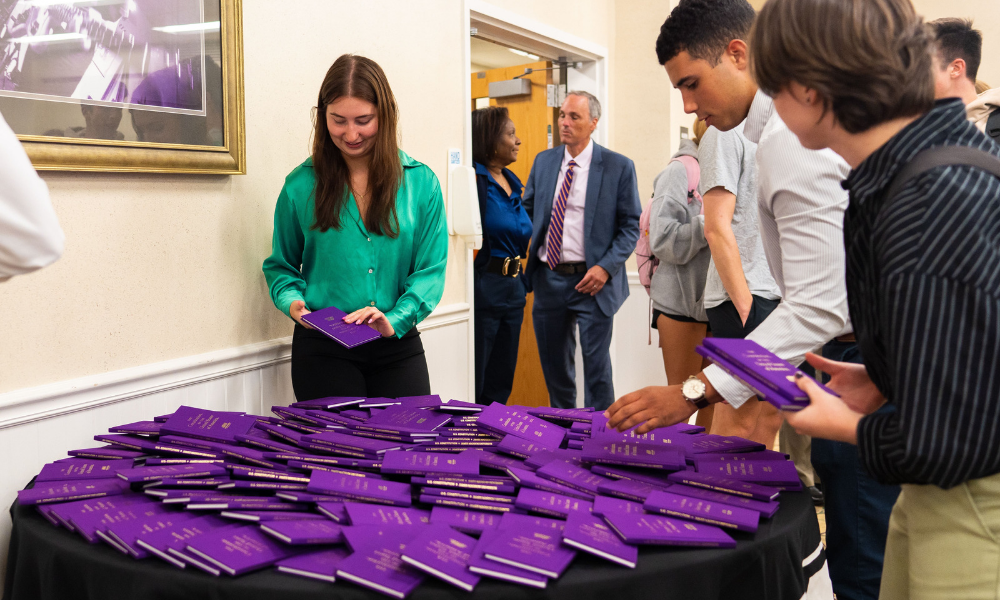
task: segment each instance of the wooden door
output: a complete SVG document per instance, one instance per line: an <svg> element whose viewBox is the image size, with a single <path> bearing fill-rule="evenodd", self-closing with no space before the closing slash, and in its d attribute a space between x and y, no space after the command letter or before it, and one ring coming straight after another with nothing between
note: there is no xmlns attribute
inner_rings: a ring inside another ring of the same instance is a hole
<svg viewBox="0 0 1000 600"><path fill-rule="evenodd" d="M506 98L490 99L490 105L506 107L515 126L516 133L522 142L517 161L508 167L526 184L536 154L558 143L557 123L558 109L547 105L548 85L552 85L552 70L539 70L522 78L531 81L531 94ZM528 294L520 336L517 367L511 395L508 404L531 406L549 406L549 400L540 363L531 316L534 294ZM551 69L552 63L545 61L473 73L471 82L473 109L477 99L489 97L488 86L489 82L509 80L524 73L525 68L540 69Z"/></svg>

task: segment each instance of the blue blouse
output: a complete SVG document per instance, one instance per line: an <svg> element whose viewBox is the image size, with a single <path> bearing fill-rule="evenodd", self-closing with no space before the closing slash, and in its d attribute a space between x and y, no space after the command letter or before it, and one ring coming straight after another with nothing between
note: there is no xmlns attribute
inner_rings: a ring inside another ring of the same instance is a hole
<svg viewBox="0 0 1000 600"><path fill-rule="evenodd" d="M532 230L532 224L522 204L522 185L518 178L507 168L503 172L511 186L512 192L509 196L483 164L475 163L476 176L486 176L488 183L487 190L486 211L482 217L484 234L488 236L491 256L500 257L526 256Z"/></svg>

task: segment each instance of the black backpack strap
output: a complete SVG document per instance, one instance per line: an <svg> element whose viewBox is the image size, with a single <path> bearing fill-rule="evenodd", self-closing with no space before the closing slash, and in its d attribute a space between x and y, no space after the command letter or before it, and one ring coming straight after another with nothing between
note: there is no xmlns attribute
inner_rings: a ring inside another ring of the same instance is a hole
<svg viewBox="0 0 1000 600"><path fill-rule="evenodd" d="M919 153L904 166L894 178L889 187L885 198L892 198L911 180L928 171L937 167L965 165L980 169L1000 178L1000 158L980 149L963 146L943 146L929 149Z"/></svg>
<svg viewBox="0 0 1000 600"><path fill-rule="evenodd" d="M1000 142L1000 108L996 108L991 113L987 121L985 132L989 137Z"/></svg>

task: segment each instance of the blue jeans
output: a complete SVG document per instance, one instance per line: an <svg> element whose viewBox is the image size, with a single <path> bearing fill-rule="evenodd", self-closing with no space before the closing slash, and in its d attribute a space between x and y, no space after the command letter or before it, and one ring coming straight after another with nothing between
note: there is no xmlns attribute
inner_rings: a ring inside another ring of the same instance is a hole
<svg viewBox="0 0 1000 600"><path fill-rule="evenodd" d="M822 482L825 500L827 557L833 588L838 600L878 599L890 513L900 491L899 486L881 484L866 473L860 463L856 445L813 438L811 459L815 470ZM823 347L823 356L831 360L863 364L856 344L832 341ZM895 410L886 404L878 412Z"/></svg>
<svg viewBox="0 0 1000 600"><path fill-rule="evenodd" d="M584 273L569 275L554 272L543 265L533 273L532 287L535 293L532 314L534 329L551 406L561 408L574 408L576 404L575 359L576 342L573 325L579 325L581 347L584 364L585 388L585 405L603 412L614 400L610 346L612 336L613 316L605 315L598 305L595 297L577 292L574 288L584 278Z"/></svg>

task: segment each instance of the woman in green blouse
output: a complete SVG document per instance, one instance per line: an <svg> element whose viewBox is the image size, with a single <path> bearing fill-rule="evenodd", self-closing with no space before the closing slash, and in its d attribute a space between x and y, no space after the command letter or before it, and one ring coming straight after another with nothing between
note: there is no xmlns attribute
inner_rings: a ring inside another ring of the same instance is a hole
<svg viewBox="0 0 1000 600"><path fill-rule="evenodd" d="M344 54L331 66L320 88L312 156L288 175L275 209L272 255L264 261L263 269L274 305L295 321L292 351L292 385L298 401L331 396L394 397L431 393L426 361L416 325L430 314L443 294L448 242L441 186L431 169L397 149L397 105L382 69L368 58ZM366 323L383 335L380 339L349 350L303 323L302 315L331 305L349 314L343 319L350 323Z"/></svg>

